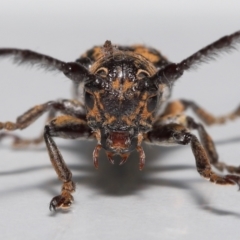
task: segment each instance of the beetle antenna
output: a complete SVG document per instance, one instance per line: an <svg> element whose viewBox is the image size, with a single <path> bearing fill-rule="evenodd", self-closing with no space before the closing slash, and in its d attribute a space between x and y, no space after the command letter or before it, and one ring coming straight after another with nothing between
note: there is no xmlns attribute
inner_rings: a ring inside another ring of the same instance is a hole
<svg viewBox="0 0 240 240"><path fill-rule="evenodd" d="M184 71L186 71L194 69L199 65L203 63L206 63L211 60L215 60L215 58L223 53L227 53L231 51L236 49L236 45L240 43L240 31L238 31L230 35L223 37L195 53L190 56L179 63L172 63L159 70L152 78L156 81L156 84L159 84L163 82L169 85L167 81L173 82L179 78L183 75Z"/></svg>
<svg viewBox="0 0 240 240"><path fill-rule="evenodd" d="M10 48L4 48L0 49L0 58L4 57L8 57L13 58L13 62L20 65L25 65L36 66L43 69L51 71L59 71L61 72L70 79L77 83L78 84L83 81L90 76L89 70L84 67L84 66L77 62L71 62L67 63L46 55L35 52L34 51L18 49Z"/></svg>

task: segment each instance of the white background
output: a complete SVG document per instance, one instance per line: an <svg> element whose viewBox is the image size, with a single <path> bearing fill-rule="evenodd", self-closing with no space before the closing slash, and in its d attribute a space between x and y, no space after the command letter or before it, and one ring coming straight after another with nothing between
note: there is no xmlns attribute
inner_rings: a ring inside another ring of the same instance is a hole
<svg viewBox="0 0 240 240"><path fill-rule="evenodd" d="M77 182L77 191L74 195L75 201L70 211L53 213L48 210L48 205L52 197L59 194L61 185L50 163L44 144L37 148L14 150L10 147L10 141L4 141L0 146L0 239L131 239L232 239L239 239L240 215L240 195L236 187L224 187L211 184L200 177L195 168L194 158L189 147L164 148L144 145L147 158L145 170L138 172L138 155L134 153L124 166L110 166L103 152L101 159L99 170L95 170L92 163L92 152L95 142L72 141L57 139L57 143ZM153 0L143 1L132 0L124 1L103 0L99 1L45 1L10 0L0 2L0 47L28 48L54 57L64 61L73 61L87 49L96 44L102 44L108 39L117 44L127 45L137 43L147 44L160 50L173 61L179 61L217 39L240 29L240 1L203 0L199 1L182 0L168 1ZM202 66L196 71L185 74L175 85L173 99L184 98L194 100L202 106L217 115L227 113L236 108L240 101L240 51L229 54L225 54L216 61ZM0 60L0 121L12 120L32 106L51 100L70 97L71 82L63 76L28 67L18 67L6 60ZM215 126L207 129L217 144L217 148L222 160L234 165L240 165L240 141L239 120L226 126ZM26 137L37 136L43 129L44 117L19 134Z"/></svg>

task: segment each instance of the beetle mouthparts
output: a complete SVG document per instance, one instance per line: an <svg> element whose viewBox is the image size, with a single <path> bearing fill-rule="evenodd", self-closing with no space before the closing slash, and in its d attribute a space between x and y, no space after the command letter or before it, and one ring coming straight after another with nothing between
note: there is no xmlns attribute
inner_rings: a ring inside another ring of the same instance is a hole
<svg viewBox="0 0 240 240"><path fill-rule="evenodd" d="M131 141L128 132L110 132L109 135L107 142L110 148L118 150L125 149L127 149L130 145Z"/></svg>
<svg viewBox="0 0 240 240"><path fill-rule="evenodd" d="M145 154L143 148L141 146L137 146L137 148L136 148L139 154L139 170L142 170L144 168L145 164ZM93 160L94 166L97 170L98 169L99 163L98 159L99 153L102 147L99 143L95 148L93 152ZM120 154L120 155L122 158L121 163L120 161L119 165L123 165L127 160L130 154L128 153L124 154ZM113 164L114 164L114 160L112 158L114 154L115 153L109 152L107 152L107 156L110 163Z"/></svg>

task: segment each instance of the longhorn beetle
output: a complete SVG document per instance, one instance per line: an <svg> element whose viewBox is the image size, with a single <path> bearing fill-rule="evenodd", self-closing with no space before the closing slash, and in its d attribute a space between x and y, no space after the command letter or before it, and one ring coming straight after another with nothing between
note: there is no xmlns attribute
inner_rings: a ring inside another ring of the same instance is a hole
<svg viewBox="0 0 240 240"><path fill-rule="evenodd" d="M220 117L213 116L192 101L184 100L169 102L172 86L185 72L216 57L222 53L233 49L240 41L240 31L224 37L200 50L179 63L173 63L168 60L157 50L140 45L128 46L113 46L109 40L102 46L96 46L89 50L74 62L64 62L33 51L10 48L0 48L0 57L12 57L16 64L28 64L48 70L54 70L62 73L74 83L75 89L75 95L73 99L53 100L33 107L17 118L16 122L0 122L1 138L12 137L14 146L25 146L31 144L37 144L44 140L46 144L51 162L62 184L61 194L53 198L50 203L50 210L70 207L73 201L72 193L75 189L75 184L72 180L72 174L65 162L53 138L58 137L69 139L88 138L97 139L97 144L93 152L93 161L95 168L98 168L98 158L99 152L103 147L110 163L114 164L113 155L120 155L122 159L120 165L124 164L132 151L137 150L139 154L139 170L143 169L145 162L145 154L141 145L143 141L148 143L162 145L172 145L176 144L185 145L190 144L196 161L196 168L200 175L212 182L223 185L240 185L240 176L232 174L240 174L240 167L234 167L218 161L218 156L213 141L202 124L197 122L192 118L184 114L186 109L191 109L206 125L221 124L240 116L240 107L231 113ZM48 112L48 121L44 129L43 137L26 140L8 132L26 128L34 122L45 112ZM230 174L220 176L212 170L211 165L222 171L227 170ZM81 90L85 96L83 102L78 98ZM201 141L193 134L190 130L197 130ZM57 113L62 113L58 117Z"/></svg>

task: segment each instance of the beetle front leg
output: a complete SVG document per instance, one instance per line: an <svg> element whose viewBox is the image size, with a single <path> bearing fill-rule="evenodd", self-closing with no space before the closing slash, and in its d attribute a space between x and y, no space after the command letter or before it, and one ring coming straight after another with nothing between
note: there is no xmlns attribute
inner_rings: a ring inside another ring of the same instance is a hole
<svg viewBox="0 0 240 240"><path fill-rule="evenodd" d="M85 120L85 114L83 105L79 101L75 100L61 99L56 101L50 101L46 103L39 105L35 106L27 111L16 119L16 122L0 122L0 130L3 129L9 131L13 131L18 129L22 130L26 128L36 121L40 117L46 112L48 112L47 122L54 118L58 112L77 117ZM0 133L0 140L6 137L10 137L13 138L13 147L21 147L26 146L32 144L40 144L43 140L43 134L36 138L30 139L24 139L16 135L6 132Z"/></svg>
<svg viewBox="0 0 240 240"><path fill-rule="evenodd" d="M68 168L60 152L57 147L56 143L53 140L50 133L50 131L48 125L45 129L44 137L48 151L52 164L59 178L63 183L61 195L59 195L53 198L50 203L50 210L55 210L58 208L69 208L72 203L74 199L73 198L71 194L71 193L75 191L75 184L72 180L72 174L70 170Z"/></svg>
<svg viewBox="0 0 240 240"><path fill-rule="evenodd" d="M240 186L240 177L236 175L228 175L220 176L214 172L212 171L210 163L207 155L203 147L198 140L196 136L192 135L191 143L191 147L196 160L196 164L197 170L201 176L202 176L206 179L214 183L222 185L232 185L237 184L239 188Z"/></svg>
<svg viewBox="0 0 240 240"><path fill-rule="evenodd" d="M154 129L158 128L158 126L162 126L171 123L179 124L191 130L197 130L200 137L201 142L207 154L211 164L219 170L221 171L226 170L230 173L240 173L240 166L237 167L229 165L223 162L218 162L218 155L216 150L215 145L211 137L207 132L204 127L201 123L197 123L193 118L186 116L183 112L187 110L187 108L191 108L203 121L209 125L211 124L222 123L227 120L232 120L240 116L240 107L230 114L224 116L226 117L215 117L203 109L198 106L198 105L191 101L183 100L178 101L170 102L167 106L164 112L155 122L153 126Z"/></svg>
<svg viewBox="0 0 240 240"><path fill-rule="evenodd" d="M211 164L215 167L220 171L222 171L225 169L230 173L235 173L239 174L240 172L240 168L239 166L237 167L229 165L223 162L219 162L219 158L216 150L215 145L212 139L208 133L206 131L203 125L195 122L191 117L186 117L187 127L191 129L197 129L201 140L201 142L209 158Z"/></svg>
<svg viewBox="0 0 240 240"><path fill-rule="evenodd" d="M196 136L190 133L188 129L187 129L182 125L173 123L166 125L157 127L151 131L147 133L146 141L160 145L167 144L167 145L176 144L184 145L191 144L192 151L195 157L197 170L201 176L208 180L217 184L224 185L231 185L238 184L240 187L240 177L236 175L225 175L221 176L215 173L211 168L211 164L207 153L202 145L198 140Z"/></svg>
<svg viewBox="0 0 240 240"><path fill-rule="evenodd" d="M71 193L75 191L75 184L72 180L72 174L65 162L57 146L52 137L59 137L63 138L74 139L86 136L91 136L91 131L87 124L84 120L78 119L71 116L61 116L54 119L45 127L44 138L48 151L51 162L60 180L63 184L61 194L53 198L50 204L50 210L55 210L59 208L66 209L64 208L69 208L73 201L74 200Z"/></svg>

